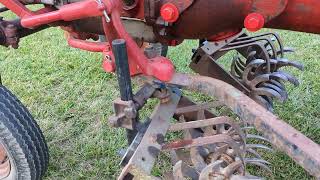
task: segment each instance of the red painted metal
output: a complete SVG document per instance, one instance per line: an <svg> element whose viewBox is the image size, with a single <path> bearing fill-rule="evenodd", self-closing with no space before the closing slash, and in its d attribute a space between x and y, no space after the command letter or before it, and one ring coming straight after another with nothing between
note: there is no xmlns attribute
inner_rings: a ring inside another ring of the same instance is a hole
<svg viewBox="0 0 320 180"><path fill-rule="evenodd" d="M129 59L129 63L131 75L142 73L148 75L156 77L163 81L169 81L172 77L175 71L173 65L171 61L165 57L159 57L148 59L140 48L127 32L121 22L119 10L115 8L111 14L111 22L113 23L108 23L103 20L103 25L107 38L110 44L114 39L121 38L126 40L127 48Z"/></svg>
<svg viewBox="0 0 320 180"><path fill-rule="evenodd" d="M77 39L73 37L69 34L67 35L67 39L69 46L80 49L92 52L106 52L111 50L110 47L109 43L103 42L94 42L78 39Z"/></svg>
<svg viewBox="0 0 320 180"><path fill-rule="evenodd" d="M162 18L166 21L172 23L178 20L179 16L179 12L178 8L173 4L171 3L168 3L164 4L161 8L160 13Z"/></svg>
<svg viewBox="0 0 320 180"><path fill-rule="evenodd" d="M20 17L23 17L27 15L29 16L33 15L33 12L31 11L27 8L20 2L18 1L20 0L0 0L1 5L2 4L9 9L14 13Z"/></svg>
<svg viewBox="0 0 320 180"><path fill-rule="evenodd" d="M120 38L126 40L131 75L142 74L154 77L162 81L170 81L174 75L174 67L171 61L165 57L156 57L148 60L143 51L128 33L122 23L122 16L143 20L149 26L153 26L153 31L158 41L167 43L173 46L179 44L184 39L206 39L213 41L223 40L227 43L227 38L235 35L244 27L251 31L257 31L264 27L316 33L320 34L320 0L222 0L213 2L206 0L136 0L128 6L123 6L122 0L86 0L64 5L57 10L48 7L34 12L30 10L18 0L0 0L2 4L20 17L23 28L37 29L42 25L61 22L69 28L63 29L68 32L68 44L72 47L94 52L103 52L103 69L108 72L115 72L114 58L110 46L111 41ZM184 86L190 89L195 89L222 98L222 101L229 102L229 106L242 117L250 117L249 121L253 124L276 144L300 164L304 166L310 173L319 177L320 154L314 151L320 147L268 113L261 113L265 110L250 101L246 97L234 91L234 97L229 96L225 91L214 90L215 86L219 87L222 83L211 79L182 76L182 79L175 76L171 82L180 86ZM85 41L91 36L82 36L70 28L72 21L85 19L91 17L102 17L103 31L109 42L95 42ZM249 111L246 107L251 105L255 107ZM288 130L285 132L281 131L284 126ZM108 16L112 19L107 22ZM264 118L263 114L270 118Z"/></svg>
<svg viewBox="0 0 320 180"><path fill-rule="evenodd" d="M241 29L237 30L233 30L220 33L217 34L208 38L207 40L210 41L220 41L231 37L237 35L240 31L241 33Z"/></svg>
<svg viewBox="0 0 320 180"><path fill-rule="evenodd" d="M106 23L103 16L103 19L105 32L108 38L109 43L113 40L117 38L122 38L126 40L128 48L129 61L130 67L131 75L142 73L148 75L154 76L161 80L166 81L170 80L174 72L174 67L171 61L164 57L157 57L152 59L148 59L140 49L135 42L126 31L124 27L121 22L119 9L121 9L120 1L103 1L104 4L102 5L98 3L94 0L88 0L70 4L64 6L58 10L41 14L35 15L23 16L21 20L22 26L29 28L37 27L38 26L63 20L64 21L70 21L90 17L98 16L102 16L104 10L111 14L112 21L110 23ZM88 41L79 40L69 37L68 42L71 46L82 49L98 52L104 49L102 44L95 44L87 42Z"/></svg>
<svg viewBox="0 0 320 180"><path fill-rule="evenodd" d="M168 22L172 22L172 26L165 27L165 35L157 37L161 39L171 38L166 42L173 42L169 45L174 45L186 38L196 39L203 38L218 40L222 40L233 35L233 33L239 30L244 26L251 31L256 31L262 28L265 21L265 27L269 27L302 31L307 32L320 33L320 19L315 17L320 17L320 10L319 12L320 3L318 0L255 0L251 1L243 0L233 0L209 2L206 0L189 0L185 1L179 0L162 0L158 4L154 4L152 12L156 18L160 16ZM149 59L145 56L136 43L128 34L121 23L120 15L125 16L143 19L144 14L145 4L140 0L129 8L122 5L122 1L118 0L102 0L101 4L94 0L86 0L62 6L59 10L46 9L42 11L33 12L26 8L22 3L17 0L0 0L0 2L21 17L21 23L23 27L32 28L45 24L55 23L61 21L69 22L90 17L103 17L104 9L112 18L110 23L104 23L105 34L108 36L109 42L117 38L124 38L127 42L131 73L132 75L141 73L154 76L163 81L168 81L172 77L174 70L173 65L170 60L164 57L160 57L153 59ZM71 46L86 50L103 52L103 44L95 44L82 40L74 39L70 38L68 41ZM159 33L164 28L155 28L155 33ZM155 18L154 26L159 26ZM232 8L225 7L237 7L236 11ZM182 7L183 13L179 12Z"/></svg>
<svg viewBox="0 0 320 180"><path fill-rule="evenodd" d="M266 27L270 28L283 29L297 31L312 33L320 34L320 1L318 0L290 0L284 11L278 16L266 24Z"/></svg>
<svg viewBox="0 0 320 180"><path fill-rule="evenodd" d="M46 13L24 17L20 20L23 27L30 28L59 21L63 20L64 21L70 21L84 18L89 17L102 16L102 10L106 9L103 5L99 5L96 1L92 0L85 0L87 1L83 1L66 5L61 8L61 9L54 11Z"/></svg>
<svg viewBox="0 0 320 180"><path fill-rule="evenodd" d="M116 67L115 62L115 61L112 51L105 51L107 52L103 52L103 56L104 56L103 60L102 67L104 71L110 73L115 72Z"/></svg>
<svg viewBox="0 0 320 180"><path fill-rule="evenodd" d="M255 32L263 28L263 27L265 23L265 21L264 16L258 13L251 13L248 15L247 16L244 21L244 26L248 31Z"/></svg>

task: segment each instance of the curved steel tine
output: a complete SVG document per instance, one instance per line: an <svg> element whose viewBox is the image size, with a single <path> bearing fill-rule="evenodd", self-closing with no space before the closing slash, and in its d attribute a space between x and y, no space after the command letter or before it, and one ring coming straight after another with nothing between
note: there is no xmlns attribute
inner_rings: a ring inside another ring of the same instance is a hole
<svg viewBox="0 0 320 180"><path fill-rule="evenodd" d="M268 53L268 55L272 58L276 58L277 56L277 51L275 46L272 40L269 36L264 36L266 37L261 36L261 37L256 39L257 43L259 41L263 43L262 41L265 41L264 45L261 47L264 47ZM269 54L270 50L273 53Z"/></svg>
<svg viewBox="0 0 320 180"><path fill-rule="evenodd" d="M176 164L178 161L182 160L182 161L187 163L191 163L191 159L190 152L187 152L181 149L176 149L178 150L172 150L170 151L171 161L172 164Z"/></svg>
<svg viewBox="0 0 320 180"><path fill-rule="evenodd" d="M246 147L249 148L258 149L262 149L272 152L274 152L274 150L269 147L265 145L259 144L246 144Z"/></svg>
<svg viewBox="0 0 320 180"><path fill-rule="evenodd" d="M271 79L267 82L262 84L264 85L275 90L280 92L281 91L287 92L286 91L286 89L283 84L282 84L278 82L274 83L275 80Z"/></svg>
<svg viewBox="0 0 320 180"><path fill-rule="evenodd" d="M190 179L194 180L198 179L199 175L197 171L183 162L182 161L178 161L173 168L173 174L174 180L182 180L186 178L184 177L192 178Z"/></svg>
<svg viewBox="0 0 320 180"><path fill-rule="evenodd" d="M243 78L241 78L243 75L243 70L245 69L242 69L239 67L237 61L239 60L236 60L234 65L235 71L240 78L241 79Z"/></svg>
<svg viewBox="0 0 320 180"><path fill-rule="evenodd" d="M267 109L271 112L275 111L274 110L274 107L273 102L271 97L263 96L262 95L263 100L264 98L265 100L268 104L268 105Z"/></svg>
<svg viewBox="0 0 320 180"><path fill-rule="evenodd" d="M282 41L280 37L277 33L271 33L273 32L269 33L268 34L272 36L274 36L270 38L275 38L279 46L280 57L283 57L284 55L284 49Z"/></svg>
<svg viewBox="0 0 320 180"><path fill-rule="evenodd" d="M249 82L248 83L253 90L256 86L257 87L258 84L269 81L270 79L270 75L268 74L263 74L256 76L254 79Z"/></svg>
<svg viewBox="0 0 320 180"><path fill-rule="evenodd" d="M265 63L265 60L261 59L256 59L254 60L249 63L248 63L247 67L256 67L257 66Z"/></svg>
<svg viewBox="0 0 320 180"><path fill-rule="evenodd" d="M279 59L277 59L277 69L278 69L285 66L289 66L294 67L302 71L304 70L304 65L296 61L291 61L287 59L281 58Z"/></svg>
<svg viewBox="0 0 320 180"><path fill-rule="evenodd" d="M288 77L287 77L284 75L280 73L276 72L272 73L271 72L270 77L271 79L280 80L285 82L288 81Z"/></svg>
<svg viewBox="0 0 320 180"><path fill-rule="evenodd" d="M242 57L241 59L238 53L238 58L239 64L240 62L242 66L246 66L246 60L245 63L242 59Z"/></svg>
<svg viewBox="0 0 320 180"><path fill-rule="evenodd" d="M257 158L244 158L244 160L246 163L257 162L269 165L271 165L271 163L265 160Z"/></svg>
<svg viewBox="0 0 320 180"><path fill-rule="evenodd" d="M239 161L236 161L230 164L226 167L223 169L223 173L224 177L230 177L231 175L236 173L236 170L242 167L243 167L244 169L243 164L242 162L238 160Z"/></svg>
<svg viewBox="0 0 320 180"><path fill-rule="evenodd" d="M264 96L268 96L269 97L278 99L280 102L284 102L285 100L285 98L278 92L272 89L263 87L258 87L260 88L256 88L253 90L256 95Z"/></svg>
<svg viewBox="0 0 320 180"><path fill-rule="evenodd" d="M241 79L242 75L242 72L239 71L236 66L236 62L239 57L235 56L232 61L231 68L231 72L230 72L232 76L236 77L240 79Z"/></svg>
<svg viewBox="0 0 320 180"><path fill-rule="evenodd" d="M270 140L269 140L266 138L265 137L253 134L247 134L246 138L247 137L249 139L256 139L268 142L269 143L271 143Z"/></svg>
<svg viewBox="0 0 320 180"><path fill-rule="evenodd" d="M262 97L264 96L255 95L253 98L254 100L264 107L271 112L273 112L273 104L271 100L267 97L266 96Z"/></svg>
<svg viewBox="0 0 320 180"><path fill-rule="evenodd" d="M199 171L203 170L206 166L207 165L203 158L198 151L198 147L192 147L190 150L190 154L191 160L196 170Z"/></svg>
<svg viewBox="0 0 320 180"><path fill-rule="evenodd" d="M278 61L274 59L270 59L271 72L273 72L277 71L277 67Z"/></svg>
<svg viewBox="0 0 320 180"><path fill-rule="evenodd" d="M253 68L255 68L259 66L260 65L265 63L265 60L261 59L256 59L252 61L248 64L243 72L243 76L242 76L244 81L247 83L249 83L249 82L248 78L250 73L252 72Z"/></svg>
<svg viewBox="0 0 320 180"><path fill-rule="evenodd" d="M285 89L282 88L284 87L279 87L271 82L272 81L267 81L269 82L261 83L263 84L259 85L260 88L260 86L269 88L273 89L277 91L284 96L287 96L287 93Z"/></svg>
<svg viewBox="0 0 320 180"><path fill-rule="evenodd" d="M285 47L283 48L284 52L295 52L295 49L292 47Z"/></svg>
<svg viewBox="0 0 320 180"><path fill-rule="evenodd" d="M243 74L243 70L244 72L245 67L241 67L241 64L240 67L238 63L237 62L239 61L235 61L235 70L238 76L241 77Z"/></svg>
<svg viewBox="0 0 320 180"><path fill-rule="evenodd" d="M247 148L246 151L251 154L255 156L256 158L261 159L262 159L262 157L258 152L251 148Z"/></svg>
<svg viewBox="0 0 320 180"><path fill-rule="evenodd" d="M287 100L288 99L288 95L287 92L279 87L277 87L277 86L267 82L266 83L262 83L259 87L263 87L272 89L278 92L282 96L284 100Z"/></svg>
<svg viewBox="0 0 320 180"><path fill-rule="evenodd" d="M269 82L270 83L275 85L285 91L286 91L284 84L283 84L279 81L272 79L270 79Z"/></svg>
<svg viewBox="0 0 320 180"><path fill-rule="evenodd" d="M258 53L256 51L252 51L248 53L250 54L247 55L247 59L246 64L248 64L255 59L255 55Z"/></svg>
<svg viewBox="0 0 320 180"><path fill-rule="evenodd" d="M217 160L219 161L216 161L210 164L203 169L200 174L199 179L200 180L208 180L209 176L213 171L214 170L219 170L220 166L223 162L222 160Z"/></svg>
<svg viewBox="0 0 320 180"><path fill-rule="evenodd" d="M292 75L286 72L282 71L278 70L280 71L274 72L269 76L274 77L272 76L276 77L280 78L280 79L288 81L294 85L297 86L300 84L297 78L296 78Z"/></svg>
<svg viewBox="0 0 320 180"><path fill-rule="evenodd" d="M295 52L294 48L290 47L284 47L283 50L284 53L294 53ZM279 55L282 53L281 50L276 53Z"/></svg>
<svg viewBox="0 0 320 180"><path fill-rule="evenodd" d="M253 36L253 38L258 37L268 36L274 43L276 41L278 43L279 47L280 51L279 49L279 54L277 55L281 55L279 56L283 57L284 51L283 44L279 35L275 33L271 32L267 33L265 33ZM270 37L271 36L273 37Z"/></svg>
<svg viewBox="0 0 320 180"><path fill-rule="evenodd" d="M260 167L264 169L270 173L272 173L272 170L266 165L262 163L258 162L250 162L247 164L252 164Z"/></svg>
<svg viewBox="0 0 320 180"><path fill-rule="evenodd" d="M240 59L242 58L238 58L236 62L237 67L243 71L245 68L245 63Z"/></svg>
<svg viewBox="0 0 320 180"><path fill-rule="evenodd" d="M251 130L256 128L252 126L246 126L241 128L243 130Z"/></svg>
<svg viewBox="0 0 320 180"><path fill-rule="evenodd" d="M277 54L278 50L272 48L276 48L273 46L271 46L267 44L265 44L265 46L266 50L271 58L277 58L278 54L278 52Z"/></svg>

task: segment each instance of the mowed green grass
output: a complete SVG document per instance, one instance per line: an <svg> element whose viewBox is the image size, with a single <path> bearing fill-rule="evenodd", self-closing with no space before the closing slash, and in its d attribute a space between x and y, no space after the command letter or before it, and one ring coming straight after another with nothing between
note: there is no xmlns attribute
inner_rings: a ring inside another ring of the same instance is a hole
<svg viewBox="0 0 320 180"><path fill-rule="evenodd" d="M50 150L50 163L45 179L115 179L120 170L118 150L126 147L124 131L120 129L115 129L108 126L107 119L112 113L112 101L119 96L118 88L115 75L105 73L101 67L101 55L82 51L68 47L62 31L52 28L23 39L18 50L6 48L0 48L0 64L3 84L13 91L29 109L43 130ZM301 80L301 85L297 87L289 86L289 100L283 104L277 104L276 113L284 120L316 142L320 144L320 115L319 111L320 89L320 36L315 35L282 31L280 33L286 45L296 48L296 53L290 54L288 58L302 61L305 66L305 72L291 71ZM272 164L273 175L268 178L281 179L311 179L308 174L283 153L279 152L265 156ZM187 41L181 45L169 50L169 56L174 62L179 72L191 72L188 66L192 54L190 50L198 44L194 41Z"/></svg>

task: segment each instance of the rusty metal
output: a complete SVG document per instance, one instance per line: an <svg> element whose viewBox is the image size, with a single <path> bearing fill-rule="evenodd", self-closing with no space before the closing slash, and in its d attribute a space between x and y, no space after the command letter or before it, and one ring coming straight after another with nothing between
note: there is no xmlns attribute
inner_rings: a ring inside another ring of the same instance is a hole
<svg viewBox="0 0 320 180"><path fill-rule="evenodd" d="M167 131L184 131L184 139L167 143L164 142L165 132L160 137L161 141L156 140L161 148L156 151L158 154L161 150L168 151L172 154L173 170L172 176L166 175L166 179L193 178L205 177L206 172L223 174L229 178L240 172L242 178L244 178L245 166L251 164L269 170L267 161L263 160L261 156L253 149L263 147L265 147L261 144L249 144L246 147L246 139L251 139L266 140L263 137L252 134L245 134L248 128L247 126L240 127L238 123L226 116L219 117L215 117L208 109L220 107L224 104L216 101L197 105L187 98L183 97L179 100L179 104L173 109L166 109L175 112L175 118L179 118L179 123L168 125L169 121L167 123L157 124L158 129L166 125ZM145 164L147 170L140 167L143 163L138 158L146 152L141 150L151 147L155 140L151 141L155 136L146 133L157 127L151 123L155 120L150 118L150 126L145 126L146 131L142 130L136 137L134 141L128 149L123 161L122 165L126 164L119 179L127 178L146 179L157 179L150 175L151 169L157 156L147 157L150 161ZM220 172L213 171L207 167L218 161L222 161L228 165L219 168L225 170ZM173 87L169 87L162 83L156 81L155 86L166 87L167 91L171 91ZM253 154L255 158L246 158L246 154ZM188 117L190 121L186 122L184 114ZM203 154L204 150L209 152L205 155ZM161 100L161 96L157 96Z"/></svg>
<svg viewBox="0 0 320 180"><path fill-rule="evenodd" d="M216 98L227 106L240 117L244 124L250 125L245 127L243 129L251 129L250 124L251 125L255 126L258 131L264 135L263 137L247 133L246 138L250 139L252 138L270 142L276 147L285 152L312 175L318 177L320 175L318 171L320 164L320 155L318 150L320 147L309 139L286 123L282 121L246 96L235 88L219 80L201 76L196 76L180 74L176 74L170 84L176 85L184 89L200 92ZM193 122L184 122L183 116L180 124L171 126L173 130L184 130L192 127L195 130L190 131L187 139L170 143L162 146L166 150L172 149L191 148L208 145L217 141L221 136L230 137L225 134L210 135L210 132L206 127L204 132L208 131L207 136L200 137L196 128L200 128L203 129L201 123ZM256 165L269 171L268 162L262 159L255 149L263 149L273 151L268 147L261 144L245 144L246 149L245 152L253 155L257 158L243 158L244 163ZM201 169L200 174L203 169L208 166L198 162L204 161L198 156L194 156L198 153L193 149L193 155L190 156L193 162L198 163L197 167ZM174 170L183 174L183 169L178 170ZM183 167L190 168L190 166L181 166L183 165L174 167ZM226 161L230 161L227 155L225 160ZM228 142L225 138L222 142ZM149 82L154 82L154 80L150 80ZM286 128L286 132L282 130ZM233 142L231 138L229 142ZM202 111L203 115L204 118L204 111ZM185 114L187 111L183 111Z"/></svg>
<svg viewBox="0 0 320 180"><path fill-rule="evenodd" d="M196 72L202 75L211 77L219 79L224 81L232 85L238 89L246 94L250 94L250 90L245 86L235 77L230 75L230 73L225 70L222 66L218 64L214 58L209 55L206 54L200 55L198 50L196 55L195 53L192 63L190 64L190 68Z"/></svg>
<svg viewBox="0 0 320 180"><path fill-rule="evenodd" d="M22 27L20 23L20 20L17 20L7 21L0 17L0 45L2 45L8 47L10 46L16 49L17 47L18 49L20 39L24 37L42 30L47 28L50 27L46 25L32 29L27 29Z"/></svg>
<svg viewBox="0 0 320 180"><path fill-rule="evenodd" d="M160 103L155 109L153 113L150 118L151 122L148 128L144 134L140 144L139 145L126 166L124 168L118 179L123 179L128 176L133 175L138 179L144 178L148 179L152 178L150 174L155 161L155 159L161 150L161 146L164 140L164 137L169 127L170 119L173 115L180 98L179 90L175 90L177 91L171 93L170 101L164 103Z"/></svg>
<svg viewBox="0 0 320 180"><path fill-rule="evenodd" d="M180 117L183 116L184 120L188 122L189 121L194 121L198 119L198 116L199 114L197 110L199 110L199 109L204 111L204 116L207 118L213 118L217 116L214 114L206 109L204 108L207 108L215 106L219 106L219 103L221 102L212 102L204 105L202 104L197 104L188 98L184 96L182 96L177 107L174 117L176 120L180 120ZM185 111L192 108L188 108L191 107L195 107L195 109L191 111ZM203 109L200 107L204 107Z"/></svg>
<svg viewBox="0 0 320 180"><path fill-rule="evenodd" d="M156 157L163 150L173 153L174 171L173 178L180 179L187 177L202 179L225 179L236 179L251 178L245 174L247 165L253 164L270 171L268 162L263 160L257 149L272 150L268 145L246 143L252 139L272 144L285 152L312 175L320 179L320 157L319 146L265 109L272 110L274 98L284 102L288 97L283 81L287 81L295 85L300 84L295 77L281 70L282 67L293 67L302 70L302 64L284 59L285 49L278 35L271 33L251 36L240 30L244 27L252 31L267 27L316 33L320 34L319 17L320 13L318 0L227 0L211 2L207 0L72 0L0 0L5 7L17 15L20 19L13 21L0 20L0 44L17 48L20 38L52 25L62 25L64 30L81 40L97 37L103 33L109 43L101 43L98 47L98 51L102 51L104 56L109 55L106 59L112 62L112 54L108 46L115 39L122 38L126 40L128 48L117 55L123 55L127 52L129 56L129 63L126 80L130 81L130 75L143 74L157 79L150 79L150 84L146 86L133 98L118 100L114 102L115 116L110 118L111 125L138 131L137 135L123 158L122 165L126 165L119 179L134 177L138 179L157 179L150 175ZM175 74L172 62L163 55L147 49L142 51L144 42L160 43L175 46L185 39L204 39L193 56L191 68L199 73L216 79L179 74ZM219 103L200 105L181 95L177 87L204 93L218 99ZM160 103L147 123L134 123L138 117L138 110L142 108L148 99L153 97L158 98ZM210 109L223 104L227 106L243 121L237 122L229 117L222 117L209 111ZM230 72L217 63L218 59L233 49L239 54L230 62L231 66ZM171 142L164 142L167 131L183 131L183 139ZM35 11L28 9L26 3L44 3L45 8ZM110 63L108 68L111 73L117 67L117 74L125 66L119 62L115 67ZM96 50L93 46L77 46L73 43L68 43L75 48ZM250 133L251 126L255 127L264 137ZM170 126L171 116L180 122ZM129 87L131 83L121 86L122 90ZM0 151L0 158L5 157ZM119 78L117 82L125 82ZM254 157L247 157L248 153Z"/></svg>
<svg viewBox="0 0 320 180"><path fill-rule="evenodd" d="M244 31L243 31L234 36L224 40L212 42L206 42L195 51L190 67L201 75L212 77L227 82L246 94L271 111L273 110L273 100L277 100L284 102L288 97L285 86L282 82L288 81L295 85L299 84L298 80L293 76L281 70L282 67L294 67L300 70L303 70L303 65L297 62L287 60L283 58L285 52L292 52L284 48L283 44L279 36L274 33L267 33L251 36L250 36ZM235 56L230 64L230 72L222 67L218 63L219 58L228 52L233 50L237 51L238 55Z"/></svg>
<svg viewBox="0 0 320 180"><path fill-rule="evenodd" d="M114 127L121 127L132 130L135 128L134 125L133 119L135 119L137 115L137 111L135 105L133 101L124 101L119 98L114 101L113 106L115 115L111 116L109 119L109 124Z"/></svg>
<svg viewBox="0 0 320 180"><path fill-rule="evenodd" d="M320 178L320 171L319 173L320 165L320 146L292 127L261 106L232 86L222 81L207 77L183 74L176 74L170 82L170 83L189 90L203 93L209 96L216 97L221 102L223 102L245 122L253 126L278 149L283 151L313 176Z"/></svg>
<svg viewBox="0 0 320 180"><path fill-rule="evenodd" d="M148 83L145 84L141 87L143 88L140 88L138 92L133 96L133 100L136 106L137 111L138 110L142 108L147 102L147 101L154 93L156 89L156 87Z"/></svg>
<svg viewBox="0 0 320 180"><path fill-rule="evenodd" d="M236 126L232 121L231 122L227 116L222 116L220 117L215 117L215 118L199 120L195 121L185 122L172 124L169 129L169 131L179 131L183 130L192 129L209 126L211 125L211 126L219 124L226 124L228 121L228 124L233 124L233 126Z"/></svg>
<svg viewBox="0 0 320 180"><path fill-rule="evenodd" d="M207 147L201 146L202 147L191 148L189 154L184 151L180 151L176 150L172 155L176 164L173 169L173 179L188 178L195 179L220 179L218 178L227 179L239 178L246 179L252 178L254 177L244 176L244 168L243 163L247 165L256 165L268 171L270 171L268 166L270 163L262 159L262 157L253 149L251 144L246 145L245 139L258 139L264 141L266 139L258 135L248 134L245 135L242 131L242 129L247 129L247 125L240 129L239 125L228 117L218 117L209 119L192 121L186 123L182 114L180 120L183 122L171 125L171 130L184 130L187 135L185 136L186 140L170 143L164 146L172 146L175 148L179 148L176 146L187 147L191 144L196 144L201 143L202 136L207 137L204 144L211 144ZM237 145L243 150L239 155L239 149L231 151L226 144L221 146L221 143L216 145L212 144L214 137L218 137L219 134L237 141ZM204 110L199 107L209 108L203 105L198 105L196 111L198 111L198 118L205 118ZM187 107L195 107L195 105L185 107L193 113L195 110ZM252 155L257 158L246 158L245 155ZM200 127L203 133L199 132ZM192 140L188 140L191 138L196 138ZM226 163L229 165L220 165ZM187 113L186 109L183 113ZM240 176L235 174L243 174ZM253 178L259 179L257 176ZM210 153L203 153L207 151ZM210 173L210 178L208 176Z"/></svg>
<svg viewBox="0 0 320 180"><path fill-rule="evenodd" d="M18 31L17 26L7 21L5 21L2 19L1 18L0 25L0 44L6 46L11 46L16 49L17 48L18 48L19 39L18 36Z"/></svg>
<svg viewBox="0 0 320 180"><path fill-rule="evenodd" d="M226 117L218 117L220 118L207 119L213 123L206 126L199 124L204 121L202 120L199 121L198 128L201 127L205 127L203 136L194 139L190 141L186 140L181 142L189 142L190 144L178 142L168 144L167 147L172 145L178 149L177 145L181 145L179 148L183 147L186 148L190 148L189 154L180 154L183 153L176 150L175 155L179 161L174 165L173 175L174 179L184 178L201 179L210 179L207 175L219 174L224 176L223 179L229 178L233 175L237 173L244 175L244 166L245 160L243 159L244 141L236 142L234 138L235 134L230 132L237 132L241 133L240 128L232 121ZM191 123L195 125L197 121L192 122L188 122L185 124L189 130L186 133L185 139L191 138L188 136L199 136L199 132L195 129L197 126L191 127L187 125L188 124ZM222 164L220 163L229 164L223 167L219 166L218 170L224 170L217 172L213 171L212 164ZM229 122L232 124L228 124L228 131L217 131L221 130L222 124L224 125ZM181 159L186 158L187 155L187 159L191 159L192 163L184 164L188 161L184 161ZM210 127L216 127L216 133L212 134L211 133ZM234 127L234 131L230 130ZM181 122L179 125L183 126ZM205 154L206 151L210 152ZM198 147L191 147L196 146Z"/></svg>
<svg viewBox="0 0 320 180"><path fill-rule="evenodd" d="M238 147L235 141L227 135L213 135L215 136L201 137L190 140L182 140L174 142L169 143L162 146L162 149L165 150L173 150L185 148L190 148L199 146L203 146L211 144L220 143L225 143L230 145L230 147L234 148L238 151L240 152L240 148L239 150Z"/></svg>
<svg viewBox="0 0 320 180"><path fill-rule="evenodd" d="M136 121L138 114L138 110L140 110L146 103L149 98L153 95L156 90L156 86L154 86L148 83L145 83L133 97L133 100L129 101L124 101L119 98L114 101L113 103L114 115L109 118L109 122L111 126L116 127L121 127L132 130L136 128L135 125L134 121Z"/></svg>

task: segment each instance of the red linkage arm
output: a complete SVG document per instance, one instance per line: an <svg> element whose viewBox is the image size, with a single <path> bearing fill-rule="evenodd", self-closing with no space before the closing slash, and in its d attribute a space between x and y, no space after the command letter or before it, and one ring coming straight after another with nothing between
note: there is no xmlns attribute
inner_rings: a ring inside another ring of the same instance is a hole
<svg viewBox="0 0 320 180"><path fill-rule="evenodd" d="M17 0L0 0L1 5L2 4L9 9L14 13L20 17L22 18L23 17L27 15L29 16L34 14L33 13L32 11L31 11L27 8L22 3Z"/></svg>
<svg viewBox="0 0 320 180"><path fill-rule="evenodd" d="M65 5L58 10L36 14L34 14L27 9L16 0L0 0L0 2L4 4L21 17L21 26L28 28L33 28L44 24L48 24L59 21L71 21L90 17L101 16L104 21L104 27L106 35L108 38L109 42L117 38L122 38L127 42L127 46L131 75L141 73L155 77L160 80L165 81L170 81L174 73L174 67L171 61L164 57L157 57L152 59L148 59L141 50L136 43L127 32L122 24L119 10L121 7L119 0L104 0L101 2L94 0L87 0ZM103 45L71 38L67 39L69 44L74 47L91 51L104 51ZM111 14L111 22L105 22L106 13Z"/></svg>

